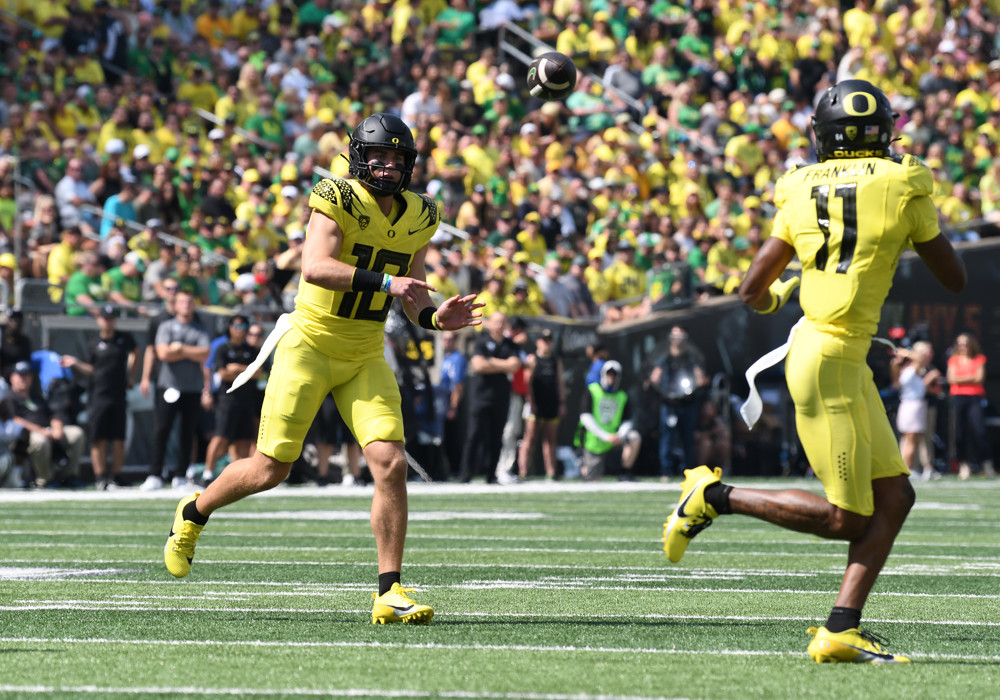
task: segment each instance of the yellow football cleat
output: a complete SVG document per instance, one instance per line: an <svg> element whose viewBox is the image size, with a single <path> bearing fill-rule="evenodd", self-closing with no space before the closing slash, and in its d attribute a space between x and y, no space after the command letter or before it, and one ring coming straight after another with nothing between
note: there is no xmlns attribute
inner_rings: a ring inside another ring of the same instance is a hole
<svg viewBox="0 0 1000 700"><path fill-rule="evenodd" d="M885 650L886 641L869 632L862 632L857 627L837 633L830 632L825 626L819 628L811 627L807 630L808 634L814 637L807 649L811 658L818 663L910 663L910 659L904 656L892 654Z"/></svg>
<svg viewBox="0 0 1000 700"><path fill-rule="evenodd" d="M705 503L704 492L706 487L721 480L722 472L718 466L713 470L704 465L693 469L685 470L685 480L682 484L682 490L678 505L664 525L663 536L664 550L669 560L676 563L681 560L691 539L710 524L718 515L713 507Z"/></svg>
<svg viewBox="0 0 1000 700"><path fill-rule="evenodd" d="M433 617L434 611L430 606L418 604L407 595L416 589L403 588L399 583L394 583L389 591L381 595L373 593L374 602L372 613L372 624L379 624L395 623L424 624L429 623Z"/></svg>
<svg viewBox="0 0 1000 700"><path fill-rule="evenodd" d="M164 561L169 572L174 576L180 578L186 576L190 571L196 543L204 526L184 519L183 510L187 504L196 500L200 494L196 493L190 496L181 499L175 511L175 517L164 550Z"/></svg>

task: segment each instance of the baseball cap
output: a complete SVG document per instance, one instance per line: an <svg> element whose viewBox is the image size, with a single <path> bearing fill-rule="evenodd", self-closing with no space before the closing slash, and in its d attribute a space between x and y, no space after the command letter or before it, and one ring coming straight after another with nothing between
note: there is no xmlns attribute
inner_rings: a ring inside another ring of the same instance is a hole
<svg viewBox="0 0 1000 700"><path fill-rule="evenodd" d="M516 251L512 256L512 261L516 264L522 263L526 263L530 262L531 258L529 253L525 251Z"/></svg>
<svg viewBox="0 0 1000 700"><path fill-rule="evenodd" d="M528 291L528 286L527 282L523 279L519 279L515 281L513 287L513 291Z"/></svg>
<svg viewBox="0 0 1000 700"><path fill-rule="evenodd" d="M487 129L485 125L481 124L477 124L472 128L471 133L474 135L487 135Z"/></svg>
<svg viewBox="0 0 1000 700"><path fill-rule="evenodd" d="M0 254L0 267L7 268L16 271L18 267L17 261L13 253L8 252L6 253Z"/></svg>
<svg viewBox="0 0 1000 700"><path fill-rule="evenodd" d="M553 331L549 328L544 328L540 333L538 337L547 341L552 341L554 336Z"/></svg>
<svg viewBox="0 0 1000 700"><path fill-rule="evenodd" d="M140 272L144 272L146 268L145 260L143 258L137 251L131 251L124 256L124 261L134 265Z"/></svg>
<svg viewBox="0 0 1000 700"><path fill-rule="evenodd" d="M297 180L299 175L297 167L293 164L288 163L282 167L280 173L280 179L290 181Z"/></svg>
<svg viewBox="0 0 1000 700"><path fill-rule="evenodd" d="M539 212L531 211L533 212L529 212L525 215L523 220L527 223L528 222L532 222L541 223L541 218Z"/></svg>
<svg viewBox="0 0 1000 700"><path fill-rule="evenodd" d="M473 191L477 193L485 193L486 189L485 185L481 184L478 184L474 186Z"/></svg>
<svg viewBox="0 0 1000 700"><path fill-rule="evenodd" d="M289 240L304 240L306 234L304 230L300 229L294 229L288 233Z"/></svg>
<svg viewBox="0 0 1000 700"><path fill-rule="evenodd" d="M101 316L107 318L115 318L117 315L115 307L109 304L102 307L101 312Z"/></svg>
<svg viewBox="0 0 1000 700"><path fill-rule="evenodd" d="M108 141L105 146L105 153L112 155L119 155L125 152L125 144L122 139L114 138Z"/></svg>
<svg viewBox="0 0 1000 700"><path fill-rule="evenodd" d="M572 260L572 265L584 267L587 265L587 258L583 255L576 255Z"/></svg>
<svg viewBox="0 0 1000 700"><path fill-rule="evenodd" d="M163 223L161 219L157 218L150 218L145 223L145 227L149 229L157 229L162 227Z"/></svg>
<svg viewBox="0 0 1000 700"><path fill-rule="evenodd" d="M293 198L297 197L299 193L298 188L293 185L287 185L282 187L281 192L281 196L285 198Z"/></svg>
<svg viewBox="0 0 1000 700"><path fill-rule="evenodd" d="M213 128L208 132L207 137L210 141L220 140L224 139L225 133L223 129L219 128Z"/></svg>
<svg viewBox="0 0 1000 700"><path fill-rule="evenodd" d="M33 366L31 362L22 360L16 363L12 371L13 374L33 374L34 370Z"/></svg>
<svg viewBox="0 0 1000 700"><path fill-rule="evenodd" d="M151 150L149 146L145 144L136 145L133 151L133 156L136 160L149 157Z"/></svg>

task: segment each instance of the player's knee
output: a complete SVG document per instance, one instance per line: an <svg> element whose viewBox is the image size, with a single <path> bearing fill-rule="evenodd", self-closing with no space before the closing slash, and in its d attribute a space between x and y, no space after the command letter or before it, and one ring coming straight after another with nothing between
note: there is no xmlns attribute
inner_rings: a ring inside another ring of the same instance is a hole
<svg viewBox="0 0 1000 700"><path fill-rule="evenodd" d="M268 490L276 487L286 479L290 471L291 464L266 455L258 451L254 456L257 466L258 484L261 490Z"/></svg>
<svg viewBox="0 0 1000 700"><path fill-rule="evenodd" d="M377 441L368 444L364 449L366 461L372 474L376 481L383 482L396 480L405 482L408 467L403 449L399 443Z"/></svg>
<svg viewBox="0 0 1000 700"><path fill-rule="evenodd" d="M889 489L883 489L888 492L876 491L876 508L881 511L887 511L891 516L893 520L900 524L904 521L915 503L916 494L908 478L903 477L893 480Z"/></svg>
<svg viewBox="0 0 1000 700"><path fill-rule="evenodd" d="M861 538L866 533L871 516L866 516L837 507L833 507L830 515L829 530L833 538L853 541Z"/></svg>

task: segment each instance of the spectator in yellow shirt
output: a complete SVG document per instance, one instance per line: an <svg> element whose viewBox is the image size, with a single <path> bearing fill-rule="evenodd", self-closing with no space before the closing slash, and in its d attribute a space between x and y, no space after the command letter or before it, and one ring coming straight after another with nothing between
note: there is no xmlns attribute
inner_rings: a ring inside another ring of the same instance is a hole
<svg viewBox="0 0 1000 700"><path fill-rule="evenodd" d="M528 287L529 298L541 306L543 302L543 296L538 284L530 274L528 265L531 261L530 256L524 250L513 253L512 260L514 264L514 268L508 277L505 289L508 292L512 291L514 283L520 280L524 280Z"/></svg>
<svg viewBox="0 0 1000 700"><path fill-rule="evenodd" d="M495 311L502 311L506 313L507 306L505 300L504 289L505 279L503 274L495 271L494 274L487 279L485 287L478 295L476 301L484 305L480 312L487 311L492 315ZM482 328L482 326L478 326L477 329Z"/></svg>
<svg viewBox="0 0 1000 700"><path fill-rule="evenodd" d="M760 126L751 122L743 127L744 133L733 137L727 143L724 150L725 154L725 170L737 179L737 188L743 190L752 184L752 178L758 167L762 165L764 161L763 151L758 142L761 130Z"/></svg>
<svg viewBox="0 0 1000 700"><path fill-rule="evenodd" d="M604 267L603 252L594 247L588 254L588 265L584 272L587 286L595 303L601 305L609 300L611 291L610 284L604 274Z"/></svg>
<svg viewBox="0 0 1000 700"><path fill-rule="evenodd" d="M566 17L566 28L559 33L556 39L556 50L572 58L577 66L582 68L589 57L589 47L585 32L582 25L582 18L576 14L572 14Z"/></svg>
<svg viewBox="0 0 1000 700"><path fill-rule="evenodd" d="M439 305L448 299L460 293L457 285L451 277L452 264L446 257L442 257L438 264L434 267L432 272L428 273L426 278L428 283L438 290L430 293L432 300Z"/></svg>
<svg viewBox="0 0 1000 700"><path fill-rule="evenodd" d="M731 293L738 286L743 274L739 267L739 255L734 247L735 231L731 228L726 228L709 250L707 256L707 263L704 281L722 293Z"/></svg>
<svg viewBox="0 0 1000 700"><path fill-rule="evenodd" d="M528 285L525 279L518 279L513 285L512 289L505 299L506 308L505 312L509 316L517 316L525 318L541 316L543 312L542 308L537 302L530 298Z"/></svg>
<svg viewBox="0 0 1000 700"><path fill-rule="evenodd" d="M235 37L241 44L246 42L249 33L260 30L259 11L259 4L257 0L244 0L244 5L233 14L230 24L230 36Z"/></svg>
<svg viewBox="0 0 1000 700"><path fill-rule="evenodd" d="M221 0L209 0L206 12L198 17L195 23L197 33L208 41L212 48L217 49L221 48L232 31L229 20L221 14L222 4Z"/></svg>
<svg viewBox="0 0 1000 700"><path fill-rule="evenodd" d="M50 285L49 294L53 302L60 302L63 297L63 290L69 278L78 268L75 257L81 246L82 236L80 228L72 227L62 231L60 243L50 251L47 261L47 278Z"/></svg>
<svg viewBox="0 0 1000 700"><path fill-rule="evenodd" d="M179 100L187 100L190 104L192 109L200 109L213 112L220 95L215 85L207 81L204 66L197 64L192 67L190 80L179 84L176 97Z"/></svg>
<svg viewBox="0 0 1000 700"><path fill-rule="evenodd" d="M541 218L539 213L533 211L527 213L524 217L524 229L515 236L523 252L527 253L530 261L540 265L544 262L545 256L548 251L545 239L541 234Z"/></svg>
<svg viewBox="0 0 1000 700"><path fill-rule="evenodd" d="M616 247L615 260L605 272L605 276L609 283L610 300L616 301L631 300L629 305L639 303L639 298L645 293L646 277L635 265L635 250L631 243L625 240L619 240Z"/></svg>

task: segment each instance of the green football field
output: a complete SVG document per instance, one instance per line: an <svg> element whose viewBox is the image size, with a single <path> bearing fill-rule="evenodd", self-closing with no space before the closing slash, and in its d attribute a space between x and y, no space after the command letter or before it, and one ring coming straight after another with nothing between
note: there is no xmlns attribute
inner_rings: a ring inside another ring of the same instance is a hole
<svg viewBox="0 0 1000 700"><path fill-rule="evenodd" d="M215 514L202 536L191 575L175 581L162 566L162 550L177 498L174 493L0 492L0 697L179 698L228 697L685 698L996 698L1000 684L1000 481L946 481L916 485L919 498L865 611L866 625L913 659L912 665L817 665L806 656L807 626L822 624L833 602L845 561L846 545L789 532L745 517L723 517L694 540L681 564L671 565L661 552L661 525L680 492L676 484L528 484L512 487L411 484L409 537L403 579L417 600L436 607L430 626L372 626L369 613L377 574L368 517L371 489L287 487L248 499ZM733 484L816 489L816 481L734 479Z"/></svg>

